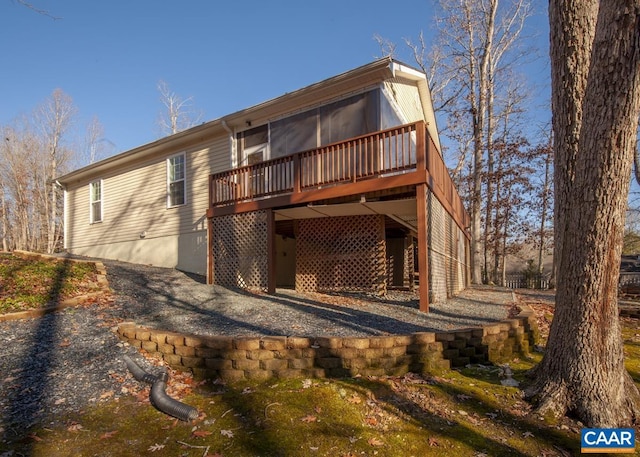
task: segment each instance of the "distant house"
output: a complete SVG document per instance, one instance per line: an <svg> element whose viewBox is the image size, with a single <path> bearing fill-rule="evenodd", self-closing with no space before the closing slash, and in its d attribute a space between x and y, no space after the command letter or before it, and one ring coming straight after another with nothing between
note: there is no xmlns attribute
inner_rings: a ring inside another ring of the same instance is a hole
<svg viewBox="0 0 640 457"><path fill-rule="evenodd" d="M370 291L382 294L390 287L411 287L419 283L421 309L426 310L428 302L446 299L468 285L469 219L444 165L426 75L400 62L385 58L279 97L98 162L58 178L64 189L64 249L75 254L169 267L206 275L209 283L272 292L278 287L293 287L302 291Z"/></svg>

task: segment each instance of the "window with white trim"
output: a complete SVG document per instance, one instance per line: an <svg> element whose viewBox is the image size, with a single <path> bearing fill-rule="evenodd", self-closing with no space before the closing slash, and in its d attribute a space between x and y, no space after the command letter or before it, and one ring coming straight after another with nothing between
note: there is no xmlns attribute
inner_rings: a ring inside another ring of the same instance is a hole
<svg viewBox="0 0 640 457"><path fill-rule="evenodd" d="M184 153L167 158L167 207L171 207L180 206L186 204L186 175L185 171L186 165L186 158Z"/></svg>
<svg viewBox="0 0 640 457"><path fill-rule="evenodd" d="M102 220L102 180L98 180L90 183L90 222L91 224L103 221Z"/></svg>

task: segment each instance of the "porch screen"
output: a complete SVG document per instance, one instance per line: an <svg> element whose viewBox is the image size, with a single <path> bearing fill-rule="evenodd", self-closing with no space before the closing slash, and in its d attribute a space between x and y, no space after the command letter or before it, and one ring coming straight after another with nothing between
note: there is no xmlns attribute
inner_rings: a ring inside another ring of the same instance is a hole
<svg viewBox="0 0 640 457"><path fill-rule="evenodd" d="M328 105L320 108L321 138L321 145L325 145L345 140L373 132L378 130L379 106L378 90L374 90L366 93L357 95Z"/></svg>
<svg viewBox="0 0 640 457"><path fill-rule="evenodd" d="M380 106L379 88L365 93L357 95L291 116L270 123L271 135L271 158L289 155L373 132L379 130Z"/></svg>
<svg viewBox="0 0 640 457"><path fill-rule="evenodd" d="M316 148L318 145L317 139L318 123L317 116L318 118L317 110L311 110L288 117L271 123L271 154L272 158L280 157L289 155L306 150Z"/></svg>

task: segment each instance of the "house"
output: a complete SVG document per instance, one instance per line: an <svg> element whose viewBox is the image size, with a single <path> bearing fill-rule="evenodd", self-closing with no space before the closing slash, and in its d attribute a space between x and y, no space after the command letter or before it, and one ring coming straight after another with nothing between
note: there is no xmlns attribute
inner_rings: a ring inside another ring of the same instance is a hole
<svg viewBox="0 0 640 457"><path fill-rule="evenodd" d="M469 282L469 217L444 165L428 85L423 73L391 58L384 58L296 91L98 162L57 178L64 191L64 247L73 254L169 267L207 275L208 283L274 292L276 287L294 287L298 290L367 291L384 294L388 287L414 287L418 278L421 310L427 310L428 302L443 300L464 288Z"/></svg>

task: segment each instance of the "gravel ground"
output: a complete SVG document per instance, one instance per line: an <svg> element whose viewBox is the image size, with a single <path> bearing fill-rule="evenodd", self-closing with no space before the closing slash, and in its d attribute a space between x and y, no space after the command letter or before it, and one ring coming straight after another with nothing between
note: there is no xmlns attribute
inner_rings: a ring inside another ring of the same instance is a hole
<svg viewBox="0 0 640 457"><path fill-rule="evenodd" d="M511 291L487 288L476 288L463 292L458 298L432 306L428 315L418 312L416 296L408 292L390 292L384 300L364 294L331 295L321 294L300 294L290 290L279 290L275 296L245 293L205 284L203 278L174 270L104 260L110 285L115 295L92 305L72 308L35 319L0 322L0 436L2 441L15 438L34 424L54 425L63 418L88 406L140 390L139 384L128 375L121 356L128 354L148 369L149 365L138 352L118 339L111 328L118 322L132 320L139 324L188 333L207 335L363 336L454 329L481 325L506 318L512 298Z"/></svg>

